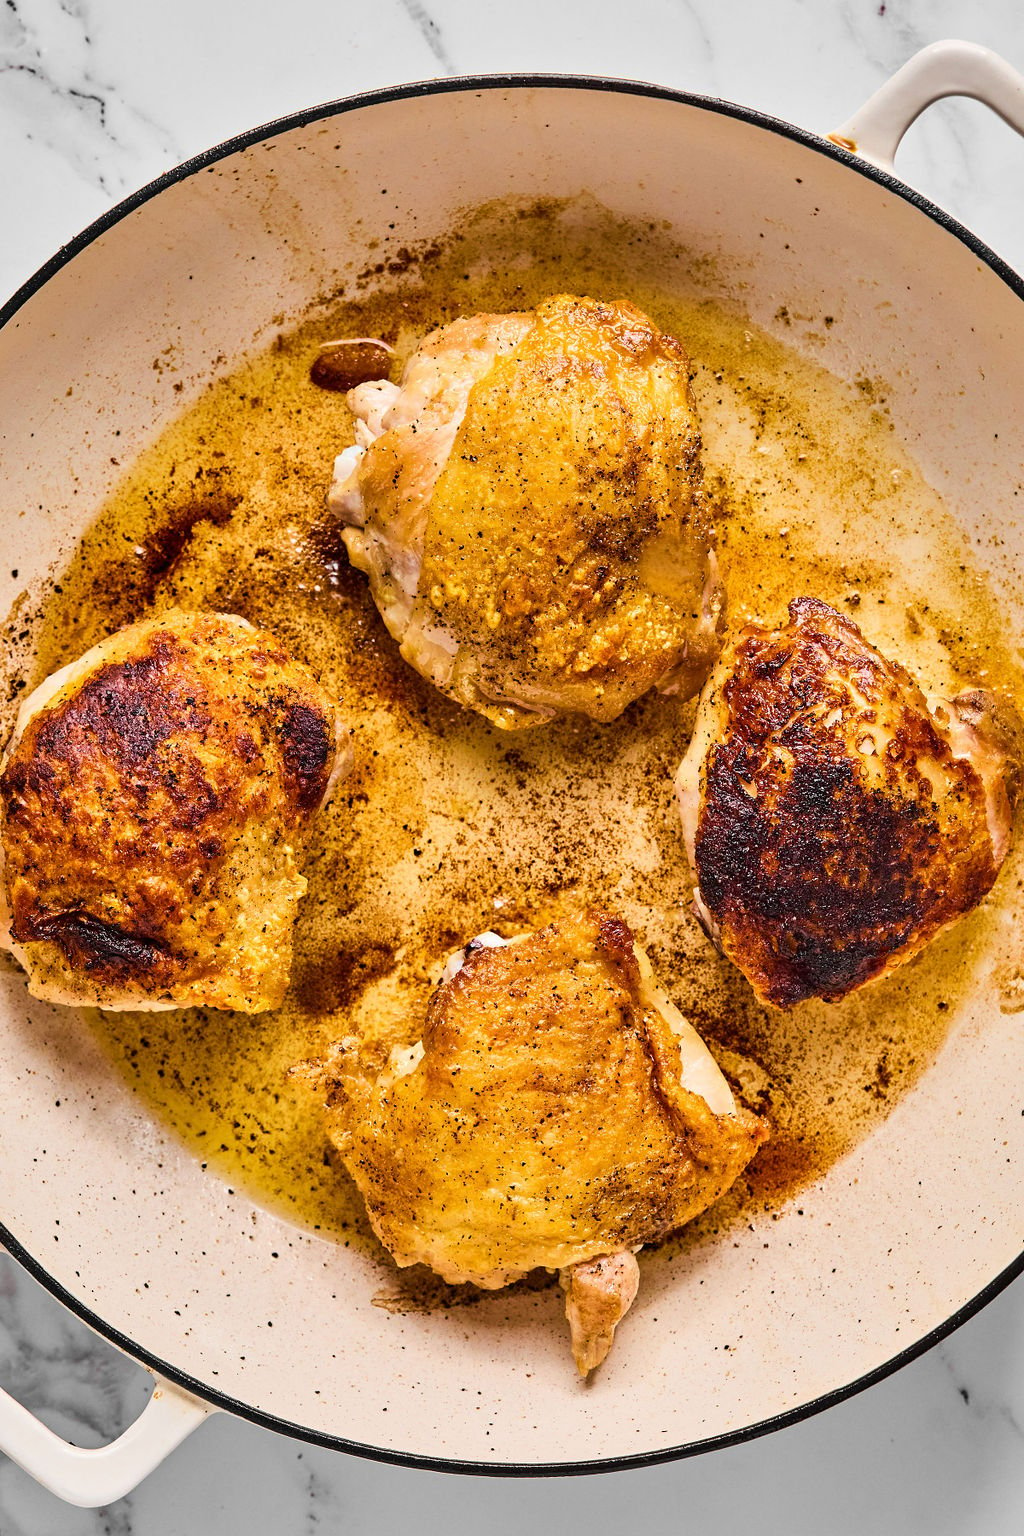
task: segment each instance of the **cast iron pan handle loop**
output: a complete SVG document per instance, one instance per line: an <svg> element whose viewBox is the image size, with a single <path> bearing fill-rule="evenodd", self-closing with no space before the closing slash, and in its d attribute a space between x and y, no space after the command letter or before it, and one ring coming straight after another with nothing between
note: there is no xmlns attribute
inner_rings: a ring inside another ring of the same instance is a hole
<svg viewBox="0 0 1024 1536"><path fill-rule="evenodd" d="M13 1398L0 1389L0 1450L43 1486L64 1501L83 1508L97 1508L113 1502L129 1493L216 1409L157 1377L154 1393L140 1416L119 1438L105 1446L91 1450L73 1446L56 1435Z"/></svg>
<svg viewBox="0 0 1024 1536"><path fill-rule="evenodd" d="M1024 77L991 50L970 42L949 40L933 43L913 56L841 127L827 136L834 142L884 170L892 171L896 151L906 131L927 107L948 96L964 96L979 100L1024 136Z"/></svg>

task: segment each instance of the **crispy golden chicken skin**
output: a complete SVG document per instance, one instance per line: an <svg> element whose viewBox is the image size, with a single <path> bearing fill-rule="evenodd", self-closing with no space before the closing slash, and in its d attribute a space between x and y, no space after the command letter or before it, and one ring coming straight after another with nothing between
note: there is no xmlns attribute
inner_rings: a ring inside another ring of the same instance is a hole
<svg viewBox="0 0 1024 1536"><path fill-rule="evenodd" d="M696 877L698 910L718 946L742 969L761 999L784 1008L814 996L834 1001L911 957L941 930L972 909L990 889L1008 848L1019 765L1013 740L1020 726L994 696L973 690L948 701L927 699L904 667L883 657L849 620L818 599L803 597L789 604L789 623L776 630L749 624L727 646L700 702L693 740L680 768L677 785L690 860Z"/></svg>
<svg viewBox="0 0 1024 1536"><path fill-rule="evenodd" d="M374 1229L400 1266L426 1263L447 1281L497 1289L539 1267L562 1270L576 1359L584 1375L605 1356L616 1324L635 1296L638 1273L632 1252L683 1225L720 1197L744 1168L767 1133L761 1121L741 1109L703 1042L654 983L649 962L624 921L594 912L508 943L488 934L467 947L460 969L450 965L430 1003L421 1043L393 1054L377 1074L343 1049L334 1071L330 1131L366 1203Z"/></svg>
<svg viewBox="0 0 1024 1536"><path fill-rule="evenodd" d="M359 385L348 397L357 419L357 444L338 458L330 505L348 526L344 536L352 563L369 574L373 596L404 657L442 690L507 729L533 725L568 712L608 722L652 686L690 696L703 684L717 650L720 592L701 495L700 437L684 349L631 304L558 295L531 312L462 318L430 334L409 361L400 387L383 381Z"/></svg>
<svg viewBox="0 0 1024 1536"><path fill-rule="evenodd" d="M306 883L295 862L307 829L343 759L335 705L304 666L292 661L272 636L238 617L173 611L124 629L48 680L22 707L0 774L5 915L0 908L0 934L28 973L30 990L39 998L115 1009L202 1006L257 1012L279 1005L287 987L295 910Z"/></svg>

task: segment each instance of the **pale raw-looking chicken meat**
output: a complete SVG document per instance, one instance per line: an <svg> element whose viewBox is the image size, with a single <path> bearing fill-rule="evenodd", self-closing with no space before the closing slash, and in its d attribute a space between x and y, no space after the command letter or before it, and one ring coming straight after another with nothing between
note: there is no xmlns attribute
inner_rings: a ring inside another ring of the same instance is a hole
<svg viewBox="0 0 1024 1536"><path fill-rule="evenodd" d="M427 1264L446 1281L497 1289L540 1267L560 1271L576 1364L585 1376L606 1356L615 1328L635 1298L639 1274L634 1251L669 1234L707 1208L733 1184L767 1134L763 1122L740 1106L702 1039L655 983L648 959L621 918L591 912L508 942L486 933L453 958L430 1002L421 1040L374 1066L348 1041L323 1071L329 1090L328 1129L365 1201L374 1230L400 1266Z"/></svg>
<svg viewBox="0 0 1024 1536"><path fill-rule="evenodd" d="M818 599L803 597L789 604L789 622L777 629L748 624L727 644L701 699L692 741L679 769L677 787L688 853L697 883L696 908L711 938L744 973L762 1000L785 1008L814 996L834 1001L909 959L942 930L971 910L989 892L1008 849L1019 774L1019 723L1008 706L991 693L970 689L949 700L926 697L905 668L883 657L852 622Z"/></svg>
<svg viewBox="0 0 1024 1536"><path fill-rule="evenodd" d="M288 982L294 919L307 882L297 867L310 823L351 756L333 701L307 669L290 658L274 637L236 616L170 611L119 631L49 678L23 703L0 772L0 939L28 973L30 992L42 999L118 1010L203 1006L257 1012L280 1005Z"/></svg>
<svg viewBox="0 0 1024 1536"><path fill-rule="evenodd" d="M405 659L444 692L506 729L534 725L571 712L608 722L651 687L688 697L701 688L717 651L721 595L701 493L700 437L684 349L629 303L557 296L530 312L461 318L431 333L408 361L400 386L382 380L360 384L347 397L356 419L356 444L337 459L329 505L346 527L343 535L352 563L369 575L372 594Z"/></svg>

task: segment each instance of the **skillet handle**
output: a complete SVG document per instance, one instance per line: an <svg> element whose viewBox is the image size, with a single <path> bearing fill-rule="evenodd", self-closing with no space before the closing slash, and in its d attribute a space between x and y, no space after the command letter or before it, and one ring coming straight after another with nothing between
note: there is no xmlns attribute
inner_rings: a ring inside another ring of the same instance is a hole
<svg viewBox="0 0 1024 1536"><path fill-rule="evenodd" d="M142 1413L121 1436L106 1446L94 1449L77 1448L60 1438L13 1398L0 1388L0 1450L46 1489L68 1503L85 1508L97 1508L114 1502L131 1491L216 1409L157 1376L155 1390Z"/></svg>
<svg viewBox="0 0 1024 1536"><path fill-rule="evenodd" d="M926 46L903 65L852 117L827 138L882 169L892 173L895 155L903 136L920 114L936 101L951 96L966 96L982 102L1024 136L1024 77L991 50L967 41L945 40Z"/></svg>

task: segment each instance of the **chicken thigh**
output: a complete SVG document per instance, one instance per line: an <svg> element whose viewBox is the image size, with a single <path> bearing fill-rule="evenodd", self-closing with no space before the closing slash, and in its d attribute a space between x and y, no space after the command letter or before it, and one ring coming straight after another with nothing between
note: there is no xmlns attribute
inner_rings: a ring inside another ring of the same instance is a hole
<svg viewBox="0 0 1024 1536"><path fill-rule="evenodd" d="M1008 847L1019 766L1016 721L994 696L974 689L949 700L927 699L905 668L881 656L851 621L818 599L803 597L789 604L789 623L776 630L749 624L728 644L701 699L693 738L678 772L677 787L687 847L697 883L697 910L710 935L743 972L762 1000L785 1008L812 997L836 1000L907 960L943 929L971 910L992 886Z"/></svg>
<svg viewBox="0 0 1024 1536"><path fill-rule="evenodd" d="M700 438L684 349L631 304L559 296L530 312L461 318L430 334L408 362L400 387L384 381L361 384L349 394L358 440L337 459L329 504L347 526L344 537L352 564L368 573L376 604L407 661L450 696L509 730L572 712L608 722L652 686L689 697L703 684L717 650L720 589L701 497Z"/></svg>
<svg viewBox="0 0 1024 1536"><path fill-rule="evenodd" d="M0 937L28 973L31 993L43 999L119 1010L204 1006L257 1012L279 1005L287 986L295 908L307 885L296 864L306 831L346 759L334 704L306 668L291 660L274 638L239 617L171 611L121 630L51 677L23 703L0 773L0 845L3 855L0 909Z"/></svg>
<svg viewBox="0 0 1024 1536"><path fill-rule="evenodd" d="M576 1363L584 1376L606 1356L616 1325L635 1297L639 1273L633 1253L684 1224L719 1198L737 1178L767 1134L763 1122L737 1106L728 1084L699 1036L655 984L649 962L623 920L593 912L510 942L485 934L453 959L430 1002L421 1041L370 1072L352 1040L331 1067L331 1135L365 1200L373 1228L400 1266L426 1263L447 1281L497 1289L540 1267L561 1271Z"/></svg>

